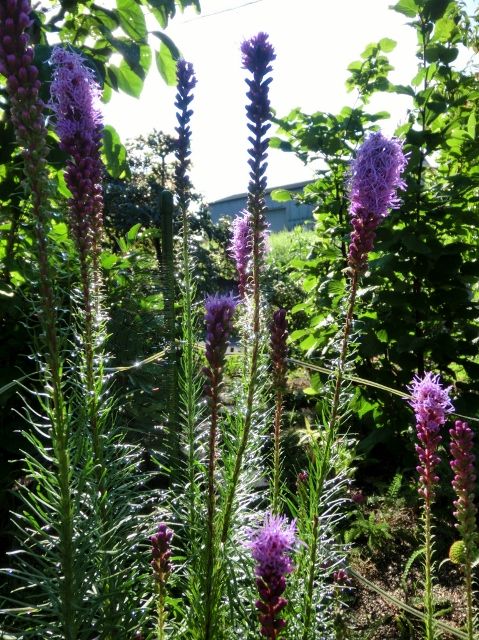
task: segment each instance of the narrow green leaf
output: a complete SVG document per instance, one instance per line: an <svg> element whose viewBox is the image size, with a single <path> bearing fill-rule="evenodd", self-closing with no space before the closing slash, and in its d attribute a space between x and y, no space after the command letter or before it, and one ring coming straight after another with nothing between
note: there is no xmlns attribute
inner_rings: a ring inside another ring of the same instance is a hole
<svg viewBox="0 0 479 640"><path fill-rule="evenodd" d="M124 178L128 173L128 169L126 161L126 150L122 143L118 134L114 128L110 125L104 126L103 137L103 146L102 153L105 164L108 171L113 178Z"/></svg>
<svg viewBox="0 0 479 640"><path fill-rule="evenodd" d="M471 112L468 118L467 125L467 131L469 135L472 140L475 140L476 134L476 116L475 111L471 111Z"/></svg>
<svg viewBox="0 0 479 640"><path fill-rule="evenodd" d="M169 47L163 42L162 43L159 50L156 54L156 62L158 71L168 86L175 86L176 82L176 61Z"/></svg>

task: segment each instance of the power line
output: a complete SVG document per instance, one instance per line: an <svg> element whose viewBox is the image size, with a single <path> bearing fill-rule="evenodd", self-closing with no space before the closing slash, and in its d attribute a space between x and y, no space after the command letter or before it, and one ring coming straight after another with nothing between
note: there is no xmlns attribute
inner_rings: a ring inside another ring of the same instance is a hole
<svg viewBox="0 0 479 640"><path fill-rule="evenodd" d="M247 6L259 3L265 0L251 0L245 3L232 7L222 9L218 11L200 15L196 17L183 21L187 23L210 17L212 17L224 13L233 11L237 11L237 10Z"/></svg>

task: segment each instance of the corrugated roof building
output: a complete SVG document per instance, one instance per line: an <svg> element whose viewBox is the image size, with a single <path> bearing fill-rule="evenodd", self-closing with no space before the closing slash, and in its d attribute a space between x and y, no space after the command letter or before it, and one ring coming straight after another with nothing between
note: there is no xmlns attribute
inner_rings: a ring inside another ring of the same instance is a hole
<svg viewBox="0 0 479 640"><path fill-rule="evenodd" d="M311 182L308 181L267 189L266 193L267 217L272 233L286 229L291 229L308 221L313 222L313 205L307 204L300 204L292 200L281 202L274 201L271 197L271 192L279 189L289 191L293 193L301 193L304 187ZM244 193L226 197L208 204L212 220L215 224L222 216L228 216L233 218L246 208L247 198L247 193Z"/></svg>

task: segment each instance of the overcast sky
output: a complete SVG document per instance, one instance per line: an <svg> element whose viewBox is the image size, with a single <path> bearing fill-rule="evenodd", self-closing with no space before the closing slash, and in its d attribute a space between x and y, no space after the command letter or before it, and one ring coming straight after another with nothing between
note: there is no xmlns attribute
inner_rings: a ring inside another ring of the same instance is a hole
<svg viewBox="0 0 479 640"><path fill-rule="evenodd" d="M272 106L279 116L284 116L295 106L309 113L320 110L335 112L345 105L354 105L354 94L348 94L345 87L348 64L358 58L368 43L387 37L397 40L398 46L389 56L395 70L392 76L393 81L406 82L412 78L416 66L414 30L406 25L407 18L389 9L389 0L202 0L202 14L189 10L173 19L166 32L174 41L186 59L194 64L198 81L193 106L192 180L196 188L208 201L246 191L248 180L245 104L245 72L241 68L240 43L262 30L268 33L277 55L275 62L270 94ZM171 133L175 125L174 97L176 89L166 86L153 65L147 80L140 101L118 93L105 108L105 122L116 127L123 140L156 128ZM271 149L268 176L269 186L274 187L312 178L312 171L291 155ZM391 111L393 121L384 128L390 134L398 123L405 120L408 98L388 96L372 104L371 109ZM159 28L153 23L149 23L152 29Z"/></svg>

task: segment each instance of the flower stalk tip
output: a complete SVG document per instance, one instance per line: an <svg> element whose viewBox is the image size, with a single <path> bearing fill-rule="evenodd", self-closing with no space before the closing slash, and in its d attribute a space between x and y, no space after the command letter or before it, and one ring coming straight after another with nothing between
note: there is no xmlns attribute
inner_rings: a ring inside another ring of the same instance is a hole
<svg viewBox="0 0 479 640"><path fill-rule="evenodd" d="M401 176L408 160L403 151L401 142L396 138L386 138L380 131L370 135L359 149L356 158L352 163L349 188L350 214L352 230L348 256L349 265L360 273L366 269L368 254L372 250L377 228L385 217L389 214L389 210L399 207L399 201L396 190L405 188L405 183Z"/></svg>
<svg viewBox="0 0 479 640"><path fill-rule="evenodd" d="M261 627L261 633L264 637L274 640L279 637L287 622L280 614L288 604L288 600L282 596L286 588L286 576L292 572L294 568L290 555L297 542L295 521L289 522L286 517L267 514L262 526L258 530L251 532L251 540L245 545L251 549L252 556L256 563L255 571L257 578L256 582L260 598L255 603L258 610Z"/></svg>

